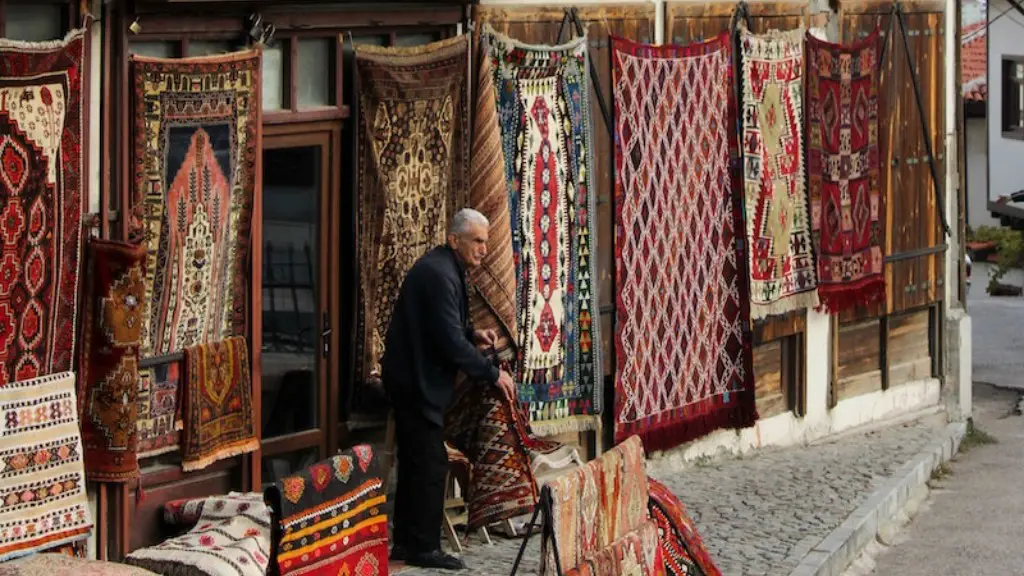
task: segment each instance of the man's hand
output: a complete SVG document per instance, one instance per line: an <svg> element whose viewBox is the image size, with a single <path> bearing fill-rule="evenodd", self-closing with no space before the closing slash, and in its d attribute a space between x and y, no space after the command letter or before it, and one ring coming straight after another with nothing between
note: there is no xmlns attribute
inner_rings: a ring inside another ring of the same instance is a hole
<svg viewBox="0 0 1024 576"><path fill-rule="evenodd" d="M483 349L489 348L495 346L497 343L497 335L496 331L492 329L483 330L474 330L473 335L474 343L478 348Z"/></svg>
<svg viewBox="0 0 1024 576"><path fill-rule="evenodd" d="M516 391L515 384L511 376L508 372L501 370L496 385L506 393L510 399L516 399Z"/></svg>

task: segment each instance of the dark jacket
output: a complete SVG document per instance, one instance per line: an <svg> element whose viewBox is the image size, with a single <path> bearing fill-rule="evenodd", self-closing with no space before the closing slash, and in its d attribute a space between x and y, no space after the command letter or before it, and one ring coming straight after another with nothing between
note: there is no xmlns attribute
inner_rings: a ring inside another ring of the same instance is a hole
<svg viewBox="0 0 1024 576"><path fill-rule="evenodd" d="M498 380L499 371L472 342L472 328L469 317L465 271L452 248L440 246L429 251L414 264L404 281L394 307L386 338L384 355L381 361L383 382L393 404L398 408L418 410L433 423L443 426L444 414L451 400L457 372L461 371L471 379L494 383Z"/></svg>

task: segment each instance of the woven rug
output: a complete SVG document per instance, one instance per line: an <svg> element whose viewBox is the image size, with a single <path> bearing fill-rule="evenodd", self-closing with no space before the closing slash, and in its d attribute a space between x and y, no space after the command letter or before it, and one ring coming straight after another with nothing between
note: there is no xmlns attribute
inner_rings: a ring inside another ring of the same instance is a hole
<svg viewBox="0 0 1024 576"><path fill-rule="evenodd" d="M271 511L264 501L261 493L233 493L205 498L197 525L184 535L172 538L158 545L133 551L125 557L125 562L166 576L265 576L269 565L271 553Z"/></svg>
<svg viewBox="0 0 1024 576"><path fill-rule="evenodd" d="M378 380L386 332L402 281L417 259L431 249L445 242L449 218L466 204L469 161L467 78L469 36L465 35L415 48L384 48L360 45L355 48L357 73L360 89L358 140L358 218L357 253L360 271L356 371L361 379ZM360 405L361 385L356 385L354 404Z"/></svg>
<svg viewBox="0 0 1024 576"><path fill-rule="evenodd" d="M648 507L651 517L658 526L658 533L668 576L721 576L721 572L715 565L703 542L695 524L686 511L685 507L667 487L652 478L647 479L649 498Z"/></svg>
<svg viewBox="0 0 1024 576"><path fill-rule="evenodd" d="M249 235L261 131L260 98L261 55L257 50L225 55L183 59L158 59L131 55L134 105L134 181L131 232L148 246L146 289L149 308L140 354L144 357L181 351L188 347L247 333Z"/></svg>
<svg viewBox="0 0 1024 576"><path fill-rule="evenodd" d="M155 456L178 450L182 433L176 426L176 420L180 415L178 411L178 399L180 380L180 362L173 362L139 370L137 400L137 457L141 459Z"/></svg>
<svg viewBox="0 0 1024 576"><path fill-rule="evenodd" d="M741 43L743 68L742 97L744 184L750 281L751 317L758 319L818 305L816 268L812 244L809 206L804 181L802 101L803 97L803 42L804 30L786 32L773 31L766 35L755 35L743 30Z"/></svg>
<svg viewBox="0 0 1024 576"><path fill-rule="evenodd" d="M564 571L565 576L662 576L666 574L662 550L659 545L657 526L650 522L645 522L639 528L628 533L610 545L590 555L574 568Z"/></svg>
<svg viewBox="0 0 1024 576"><path fill-rule="evenodd" d="M84 32L75 30L62 41L31 44L0 39L0 234L4 240L0 252L0 385L72 369L76 335L76 316L82 243L81 224L86 202L83 145L83 101L82 80L85 73Z"/></svg>
<svg viewBox="0 0 1024 576"><path fill-rule="evenodd" d="M0 525L0 562L88 537L93 525L86 490L86 482L76 400L75 377L71 371L0 385L0 436L4 439L0 449Z"/></svg>
<svg viewBox="0 0 1024 576"><path fill-rule="evenodd" d="M821 307L832 313L881 301L885 299L885 281L883 272L884 210L879 181L879 154L878 141L879 33L876 29L870 36L851 46L832 45L807 34L808 76L807 84L808 136L808 177L815 247L817 254Z"/></svg>
<svg viewBox="0 0 1024 576"><path fill-rule="evenodd" d="M231 337L221 342L185 348L185 376L186 388L183 393L182 467L184 471L199 470L219 460L232 457L259 449L259 441L255 434L252 416L251 381L247 341L242 337Z"/></svg>
<svg viewBox="0 0 1024 576"><path fill-rule="evenodd" d="M83 318L84 326L79 365L79 377L82 435L88 480L100 482L126 482L138 478L137 445L138 349L146 306L143 267L147 250L141 245L91 238L87 247L90 274L86 281Z"/></svg>
<svg viewBox="0 0 1024 576"><path fill-rule="evenodd" d="M501 35L487 25L483 37L492 69L505 165L516 277L517 345L516 372L519 400L527 404L534 431L543 436L595 428L602 401L600 340L597 302L594 243L596 204L592 185L587 38L580 38L562 46L530 46Z"/></svg>
<svg viewBox="0 0 1024 576"><path fill-rule="evenodd" d="M382 483L380 465L369 445L358 445L329 459L320 462L295 475L284 478L266 490L266 498L275 511L275 548L277 552L277 563L281 576L296 575L334 576L340 574L374 576L388 573L388 538L385 490Z"/></svg>
<svg viewBox="0 0 1024 576"><path fill-rule="evenodd" d="M0 564L0 576L157 576L157 574L138 567L111 562L84 559L55 554L36 554L28 557Z"/></svg>
<svg viewBox="0 0 1024 576"><path fill-rule="evenodd" d="M615 439L639 434L648 451L669 448L723 427L741 428L752 425L756 418L743 231L743 218L737 170L729 162L737 157L730 40L725 32L710 41L686 46L648 46L615 37L613 44L613 91L615 102L616 205L617 357L630 360L617 365L615 403Z"/></svg>

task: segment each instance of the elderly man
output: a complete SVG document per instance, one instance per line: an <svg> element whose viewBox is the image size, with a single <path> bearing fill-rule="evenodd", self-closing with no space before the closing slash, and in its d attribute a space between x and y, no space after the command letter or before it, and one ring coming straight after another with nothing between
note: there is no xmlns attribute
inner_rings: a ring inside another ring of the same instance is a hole
<svg viewBox="0 0 1024 576"><path fill-rule="evenodd" d="M493 344L497 336L491 331L474 330L469 321L466 275L467 270L480 265L487 252L489 221L476 210L463 209L454 216L448 231L447 244L432 249L416 262L406 277L393 311L382 360L382 378L394 408L397 428L398 468L392 558L416 566L447 569L464 569L463 561L441 551L441 531L445 485L448 462L444 442L444 416L452 397L457 371L484 385L496 385L513 392L514 385L510 375L494 366L481 350Z"/></svg>

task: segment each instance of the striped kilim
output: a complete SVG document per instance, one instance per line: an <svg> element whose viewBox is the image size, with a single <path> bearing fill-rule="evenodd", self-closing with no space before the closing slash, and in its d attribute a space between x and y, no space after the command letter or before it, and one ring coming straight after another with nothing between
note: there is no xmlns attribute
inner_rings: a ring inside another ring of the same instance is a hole
<svg viewBox="0 0 1024 576"><path fill-rule="evenodd" d="M724 34L707 42L686 46L650 46L616 38L612 44L616 139L616 268L618 292L618 365L616 378L615 435L617 441L637 433L648 450L667 448L701 436L717 428L750 426L756 419L749 324L749 300L742 238L743 220L735 167L729 161L738 156L729 36Z"/></svg>
<svg viewBox="0 0 1024 576"><path fill-rule="evenodd" d="M818 305L816 268L812 246L807 193L804 184L802 101L803 77L803 29L786 32L773 31L761 37L743 30L741 43L743 83L742 106L744 175L752 318L760 318Z"/></svg>
<svg viewBox="0 0 1024 576"><path fill-rule="evenodd" d="M588 64L586 37L561 46L534 46L522 44L487 27L483 35L493 71L505 162L516 273L518 353L516 364L519 399L528 405L534 430L543 435L592 428L601 407L599 323L594 321L597 301L592 240L595 206L591 177Z"/></svg>

